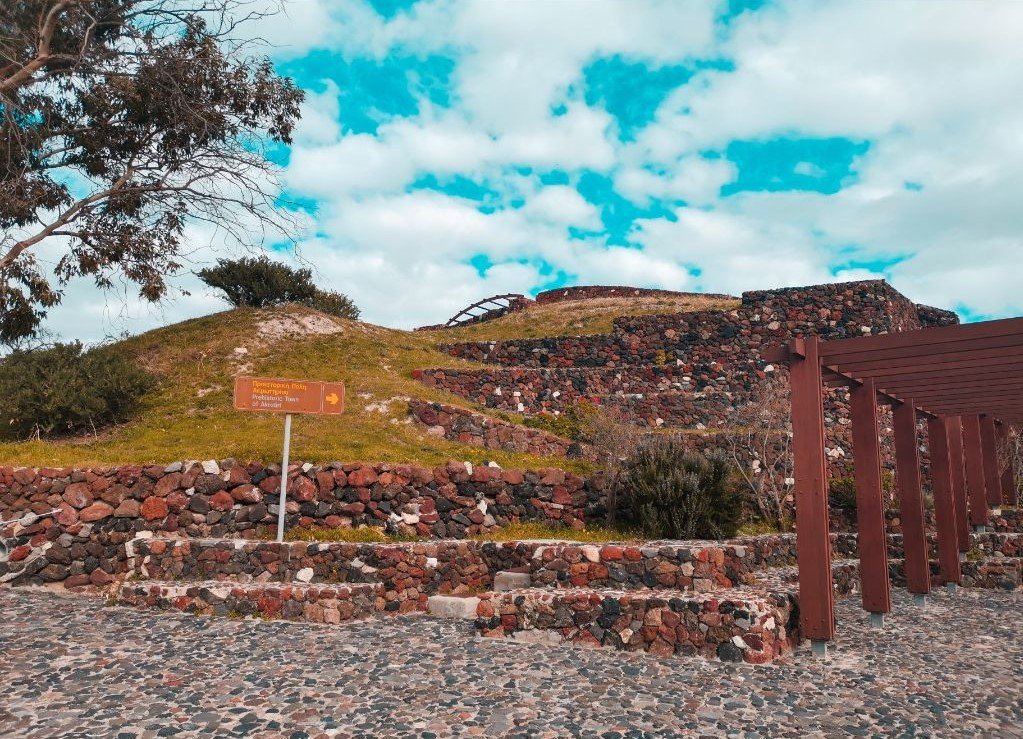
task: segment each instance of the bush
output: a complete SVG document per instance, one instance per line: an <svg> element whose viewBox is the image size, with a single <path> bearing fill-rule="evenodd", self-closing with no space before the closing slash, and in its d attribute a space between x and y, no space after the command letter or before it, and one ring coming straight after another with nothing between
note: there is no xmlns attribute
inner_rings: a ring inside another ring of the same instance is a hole
<svg viewBox="0 0 1023 739"><path fill-rule="evenodd" d="M350 298L340 293L317 289L312 298L303 302L310 307L324 313L347 319L354 320L359 319L360 311Z"/></svg>
<svg viewBox="0 0 1023 739"><path fill-rule="evenodd" d="M523 424L530 427L540 429L564 438L576 441L590 443L590 427L600 411L598 407L587 401L581 399L557 415L550 413L543 413L523 419Z"/></svg>
<svg viewBox="0 0 1023 739"><path fill-rule="evenodd" d="M153 378L111 347L101 347L83 352L81 343L56 344L49 348L15 351L0 362L0 397L4 398L0 413L0 433L11 438L37 437L96 429L107 424L126 421L131 416L145 392L153 386Z"/></svg>
<svg viewBox="0 0 1023 739"><path fill-rule="evenodd" d="M847 517L855 517L857 509L856 484L854 476L833 477L829 481L829 504L845 513ZM883 501L886 506L894 487L894 474L887 470L882 470L882 491Z"/></svg>
<svg viewBox="0 0 1023 739"><path fill-rule="evenodd" d="M296 269L272 260L263 255L255 258L223 259L218 260L216 266L201 270L196 274L205 284L223 291L227 300L235 307L251 307L260 308L271 307L291 302L300 303L329 314L350 319L357 319L360 311L347 296L336 292L321 290L313 283L311 269Z"/></svg>
<svg viewBox="0 0 1023 739"><path fill-rule="evenodd" d="M615 521L638 529L651 538L689 539L698 538L728 538L736 534L741 514L741 501L729 481L730 469L725 456L714 453L704 457L691 453L681 437L673 436L653 436L646 441L624 462L616 487L612 516Z"/></svg>

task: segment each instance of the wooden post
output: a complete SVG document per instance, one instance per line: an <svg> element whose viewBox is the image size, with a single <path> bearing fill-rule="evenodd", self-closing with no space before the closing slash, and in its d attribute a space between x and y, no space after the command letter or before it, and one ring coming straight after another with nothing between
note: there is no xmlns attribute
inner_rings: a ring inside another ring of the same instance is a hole
<svg viewBox="0 0 1023 739"><path fill-rule="evenodd" d="M968 509L965 464L963 450L963 434L962 421L959 416L948 417L948 428L950 463L953 493L955 504L958 543L960 552L967 552L971 549Z"/></svg>
<svg viewBox="0 0 1023 739"><path fill-rule="evenodd" d="M976 527L989 525L989 515L985 486L985 481L979 417L975 415L962 417L963 429L964 452L969 502L969 516L970 524Z"/></svg>
<svg viewBox="0 0 1023 739"><path fill-rule="evenodd" d="M988 506L996 508L1002 506L1001 478L998 467L996 434L993 417L984 415L979 418L986 494Z"/></svg>
<svg viewBox="0 0 1023 739"><path fill-rule="evenodd" d="M903 403L895 406L893 410L894 422L894 437L896 456L897 482L900 500L900 515L902 522L905 575L909 592L925 596L930 590L928 552L925 531L918 442L917 438L916 411L911 398Z"/></svg>
<svg viewBox="0 0 1023 739"><path fill-rule="evenodd" d="M1008 506L1017 506L1019 494L1015 477L1015 472L1012 461L1012 456L1007 453L1006 467L1002 473L1002 484L1003 502ZM1005 422L998 424L999 438L1001 444L1007 444L1010 439L1009 426Z"/></svg>
<svg viewBox="0 0 1023 739"><path fill-rule="evenodd" d="M948 423L946 418L933 417L928 420L928 435L937 537L939 566L942 579L946 584L951 583L960 584L961 578L957 524L950 461Z"/></svg>
<svg viewBox="0 0 1023 739"><path fill-rule="evenodd" d="M885 614L891 610L886 536L877 417L876 391L873 379L867 378L862 384L852 387L850 400L857 513L857 539L863 608L871 613Z"/></svg>
<svg viewBox="0 0 1023 739"><path fill-rule="evenodd" d="M829 528L826 463L824 451L824 426L821 369L819 358L819 339L813 335L804 339L795 339L789 344L796 513L801 635L819 643L833 639L835 631L834 606Z"/></svg>

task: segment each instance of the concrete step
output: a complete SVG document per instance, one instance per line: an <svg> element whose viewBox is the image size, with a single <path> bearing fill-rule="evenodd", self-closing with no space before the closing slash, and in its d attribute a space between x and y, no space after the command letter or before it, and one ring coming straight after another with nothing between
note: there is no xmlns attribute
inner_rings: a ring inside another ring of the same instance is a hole
<svg viewBox="0 0 1023 739"><path fill-rule="evenodd" d="M236 618L252 617L318 623L339 623L371 617L380 613L414 610L414 603L399 604L395 601L388 601L383 586L378 584L358 584L334 586L239 583L220 581L182 583L167 581L124 583L114 597L116 604L163 610L173 610L200 615Z"/></svg>
<svg viewBox="0 0 1023 739"><path fill-rule="evenodd" d="M481 595L477 610L476 628L484 637L509 638L530 643L569 644L647 652L659 657L700 655L710 659L761 664L789 655L798 642L798 611L793 593L750 589L731 589L706 593L685 593L677 591L633 591L590 589L541 590L531 589Z"/></svg>

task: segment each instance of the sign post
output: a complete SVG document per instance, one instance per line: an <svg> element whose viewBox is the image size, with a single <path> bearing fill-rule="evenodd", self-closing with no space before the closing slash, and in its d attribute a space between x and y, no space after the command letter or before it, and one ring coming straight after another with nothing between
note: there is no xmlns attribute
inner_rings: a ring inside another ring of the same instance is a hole
<svg viewBox="0 0 1023 739"><path fill-rule="evenodd" d="M285 522L286 500L289 466L292 414L286 414L285 419L282 466L281 475L281 483L276 542L283 542Z"/></svg>
<svg viewBox="0 0 1023 739"><path fill-rule="evenodd" d="M283 542L285 522L290 450L292 415L296 413L327 415L343 414L345 391L344 383L239 376L235 378L234 399L234 409L246 411L286 413L285 419L277 534L276 542Z"/></svg>

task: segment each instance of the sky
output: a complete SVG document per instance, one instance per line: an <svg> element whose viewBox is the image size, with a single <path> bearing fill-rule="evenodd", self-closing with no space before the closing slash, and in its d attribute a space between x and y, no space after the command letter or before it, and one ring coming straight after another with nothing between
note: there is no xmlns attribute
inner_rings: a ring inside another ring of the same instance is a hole
<svg viewBox="0 0 1023 739"><path fill-rule="evenodd" d="M883 277L914 301L955 309L968 321L1023 313L1023 2L790 2L786 0L652 1L291 0L285 15L261 23L249 32L265 40L276 67L308 92L293 145L274 152L282 183L280 203L303 218L296 245L272 240L259 244L279 260L312 267L319 285L351 295L371 322L405 328L442 321L477 299L497 293L538 291L571 284L617 284L737 294L745 290ZM157 308L141 305L129 289L99 298L89 282L74 283L47 325L58 336L93 341L223 309L225 303L187 272L173 281L182 293ZM199 248L189 265L196 269L225 251ZM197 248L217 240L196 226L189 234Z"/></svg>

